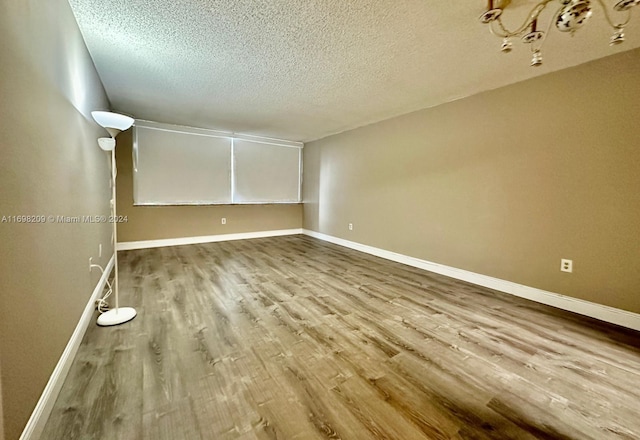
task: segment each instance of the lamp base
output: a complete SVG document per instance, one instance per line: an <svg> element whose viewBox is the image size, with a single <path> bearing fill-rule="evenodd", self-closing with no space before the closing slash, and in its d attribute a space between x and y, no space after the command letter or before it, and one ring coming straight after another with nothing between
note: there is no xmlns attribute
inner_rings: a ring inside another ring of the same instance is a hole
<svg viewBox="0 0 640 440"><path fill-rule="evenodd" d="M127 322L131 320L135 317L137 313L135 309L130 307L122 307L110 310L100 315L97 320L97 325L102 326L111 326L121 324Z"/></svg>

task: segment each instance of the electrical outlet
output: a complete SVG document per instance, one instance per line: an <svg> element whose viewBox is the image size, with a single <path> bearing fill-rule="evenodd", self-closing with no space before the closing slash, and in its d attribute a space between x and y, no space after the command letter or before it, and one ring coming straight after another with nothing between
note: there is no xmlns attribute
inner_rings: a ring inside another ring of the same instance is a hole
<svg viewBox="0 0 640 440"><path fill-rule="evenodd" d="M222 225L226 225L226 218L221 218L221 223Z"/></svg>
<svg viewBox="0 0 640 440"><path fill-rule="evenodd" d="M351 223L348 224L348 228L351 232L353 229L353 224Z"/></svg>
<svg viewBox="0 0 640 440"><path fill-rule="evenodd" d="M103 257L102 256L102 244L99 244L99 258Z"/></svg>
<svg viewBox="0 0 640 440"><path fill-rule="evenodd" d="M573 267L573 261L568 259L561 259L561 266L560 270L564 272L572 273Z"/></svg>

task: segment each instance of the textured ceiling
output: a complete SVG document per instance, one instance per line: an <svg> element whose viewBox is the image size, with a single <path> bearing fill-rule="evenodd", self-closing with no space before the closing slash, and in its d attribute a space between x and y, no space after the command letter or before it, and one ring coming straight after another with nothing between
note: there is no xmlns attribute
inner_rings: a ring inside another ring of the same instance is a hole
<svg viewBox="0 0 640 440"><path fill-rule="evenodd" d="M545 44L543 67L529 68L531 55L527 47L516 42L512 54L499 53L500 42L477 19L487 3L483 0L463 1L419 0L69 0L114 109L146 120L307 141L419 109L425 108L640 46L640 17L634 17L627 30L627 43L612 49L607 45L611 32L597 3L591 21L574 37L552 30ZM507 24L516 25L536 2L532 0L514 0L503 16Z"/></svg>

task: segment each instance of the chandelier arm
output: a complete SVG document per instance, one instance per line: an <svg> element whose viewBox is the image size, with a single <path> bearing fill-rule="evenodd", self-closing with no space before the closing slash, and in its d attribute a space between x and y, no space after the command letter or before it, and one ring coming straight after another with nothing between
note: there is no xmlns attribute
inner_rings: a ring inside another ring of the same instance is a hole
<svg viewBox="0 0 640 440"><path fill-rule="evenodd" d="M626 10L626 20L618 24L615 24L612 19L609 13L609 11L606 5L603 0L598 0L598 2L603 10L604 10L604 14L607 21L613 28L619 29L624 27L630 22L631 14L631 10Z"/></svg>
<svg viewBox="0 0 640 440"><path fill-rule="evenodd" d="M500 22L499 18L490 23L489 26L490 31L492 35L497 36L501 38L508 38L512 36L506 32ZM500 29L495 26L496 22L500 24Z"/></svg>
<svg viewBox="0 0 640 440"><path fill-rule="evenodd" d="M545 33L544 33L539 45L537 45L534 50L534 47L535 43L530 44L532 53L536 50L542 50L542 48L550 32L552 27L556 22L558 18L562 11L562 8L559 8L554 14L552 19L550 20Z"/></svg>
<svg viewBox="0 0 640 440"><path fill-rule="evenodd" d="M499 36L504 37L511 37L520 35L526 31L531 25L534 20L536 20L549 3L556 0L543 0L532 9L527 19L521 27L513 31L508 30L502 22L501 17L499 17L494 21L497 21L499 27L503 34L498 34Z"/></svg>

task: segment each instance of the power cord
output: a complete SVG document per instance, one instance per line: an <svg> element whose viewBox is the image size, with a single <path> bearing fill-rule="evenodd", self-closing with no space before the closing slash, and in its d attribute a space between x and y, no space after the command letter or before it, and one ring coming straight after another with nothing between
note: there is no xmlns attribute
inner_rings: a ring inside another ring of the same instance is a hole
<svg viewBox="0 0 640 440"><path fill-rule="evenodd" d="M109 296L113 293L113 289L111 284L107 278L106 282L108 289L105 295L101 298L96 301L96 308L100 314L107 312L109 309L109 305L107 301L106 301ZM90 269L97 268L101 271L102 275L104 275L104 269L100 265L91 263Z"/></svg>

